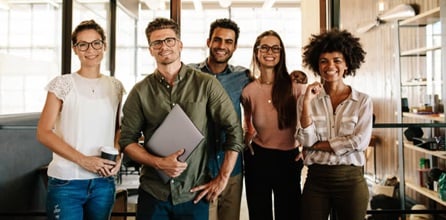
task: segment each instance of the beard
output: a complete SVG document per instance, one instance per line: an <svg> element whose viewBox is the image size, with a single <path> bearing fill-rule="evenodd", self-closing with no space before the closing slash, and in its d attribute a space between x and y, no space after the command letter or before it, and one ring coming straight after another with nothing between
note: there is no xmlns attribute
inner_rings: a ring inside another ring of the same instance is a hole
<svg viewBox="0 0 446 220"><path fill-rule="evenodd" d="M177 55L175 54L171 54L170 56L162 57L159 62L160 64L164 65L168 65L175 62L176 61L180 58L181 54L180 51Z"/></svg>
<svg viewBox="0 0 446 220"><path fill-rule="evenodd" d="M212 62L222 64L227 63L232 56L232 53L228 52L230 51L225 50L226 54L227 55L223 56L219 55L217 51L219 51L220 50L216 50L212 51L211 49L210 54L210 58Z"/></svg>

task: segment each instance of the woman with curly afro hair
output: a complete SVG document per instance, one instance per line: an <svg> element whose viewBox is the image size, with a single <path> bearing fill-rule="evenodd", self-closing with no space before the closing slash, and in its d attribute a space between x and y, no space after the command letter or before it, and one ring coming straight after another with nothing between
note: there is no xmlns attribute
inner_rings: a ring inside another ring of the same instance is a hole
<svg viewBox="0 0 446 220"><path fill-rule="evenodd" d="M364 61L366 52L362 48L358 38L344 30L333 29L317 35L312 35L308 44L304 46L303 59L304 65L314 72L316 77L320 77L320 81L314 82L308 85L304 95L299 98L298 122L296 134L296 138L303 146L304 163L308 168L307 178L303 189L302 206L302 219L321 220L326 220L332 210L336 215L336 219L349 220L364 219L368 205L369 193L367 185L363 175L363 167L365 163L365 157L364 153L369 143L372 131L372 123L373 107L371 98L366 94L356 90L351 86L344 83L345 76L355 76L357 70Z"/></svg>

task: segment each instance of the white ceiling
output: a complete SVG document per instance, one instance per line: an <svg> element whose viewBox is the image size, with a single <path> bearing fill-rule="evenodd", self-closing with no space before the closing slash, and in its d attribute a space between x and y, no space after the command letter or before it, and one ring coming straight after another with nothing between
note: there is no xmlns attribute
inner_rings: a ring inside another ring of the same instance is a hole
<svg viewBox="0 0 446 220"><path fill-rule="evenodd" d="M265 2L269 3L273 7L299 7L301 0L222 0L225 1L231 1L231 7L240 7L259 8L263 7ZM201 4L202 9L206 9L223 8L219 3L220 0L181 0L182 4L182 8L186 9L190 9L194 8L194 1L199 4ZM166 5L163 7L169 7L169 0L141 0L147 5L151 4L152 5L161 4L159 3Z"/></svg>
<svg viewBox="0 0 446 220"><path fill-rule="evenodd" d="M231 7L240 7L257 8L261 8L267 5L270 7L300 7L301 0L181 0L182 4L181 7L185 9L196 9L196 4L203 9L209 9L224 8L220 5L219 1L231 2ZM132 5L139 2L143 2L143 9L165 9L169 8L170 0L117 0L121 2L125 2ZM49 3L55 5L55 6L62 3L62 0L0 0L0 5L22 4L39 3ZM104 3L110 0L75 0L84 3Z"/></svg>

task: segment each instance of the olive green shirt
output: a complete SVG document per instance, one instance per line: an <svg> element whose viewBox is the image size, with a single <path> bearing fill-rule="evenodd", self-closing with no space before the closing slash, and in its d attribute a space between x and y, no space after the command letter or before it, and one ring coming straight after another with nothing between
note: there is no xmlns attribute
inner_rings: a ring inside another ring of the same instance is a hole
<svg viewBox="0 0 446 220"><path fill-rule="evenodd" d="M192 68L183 64L173 86L169 85L162 75L156 70L153 74L149 75L135 85L130 92L123 107L123 115L121 131L121 136L119 142L122 150L131 143L137 143L142 131L144 138L144 143L148 141L156 129L175 105L180 105L195 125L202 133L205 138L190 155L186 161L188 165L185 171L179 176L164 184L153 166L142 165L140 181L140 187L157 199L167 201L170 194L173 205L193 200L198 193L189 192L191 188L206 183L211 180L207 169L208 159L208 142L206 138L208 134L208 124L212 121L221 125L227 133L227 138L223 149L241 152L243 148L243 142L242 129L237 114L227 93L216 78ZM172 134L173 139L176 134Z"/></svg>

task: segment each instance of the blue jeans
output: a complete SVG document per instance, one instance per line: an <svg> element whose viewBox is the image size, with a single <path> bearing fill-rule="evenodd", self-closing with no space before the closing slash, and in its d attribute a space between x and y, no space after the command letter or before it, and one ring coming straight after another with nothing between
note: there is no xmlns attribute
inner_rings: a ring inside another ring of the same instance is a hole
<svg viewBox="0 0 446 220"><path fill-rule="evenodd" d="M73 220L108 220L111 214L111 213L115 199L115 182L113 177L89 179L90 180L65 180L49 177L48 181L47 204L46 210L48 219Z"/></svg>
<svg viewBox="0 0 446 220"><path fill-rule="evenodd" d="M162 201L158 200L151 195L140 188L138 190L138 199L136 217L137 220L208 220L209 214L209 202L207 202L205 198L201 199L196 205L191 201L175 205L172 204L170 197L169 197L168 201Z"/></svg>

